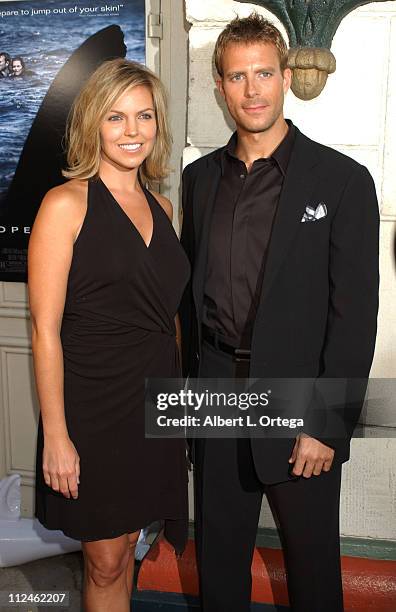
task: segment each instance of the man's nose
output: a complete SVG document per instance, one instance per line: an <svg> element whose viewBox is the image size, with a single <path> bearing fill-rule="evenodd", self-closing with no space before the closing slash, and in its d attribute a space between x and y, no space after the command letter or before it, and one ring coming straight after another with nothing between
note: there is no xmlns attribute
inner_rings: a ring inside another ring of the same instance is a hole
<svg viewBox="0 0 396 612"><path fill-rule="evenodd" d="M247 77L245 83L245 97L251 98L256 96L257 94L257 85L255 79Z"/></svg>

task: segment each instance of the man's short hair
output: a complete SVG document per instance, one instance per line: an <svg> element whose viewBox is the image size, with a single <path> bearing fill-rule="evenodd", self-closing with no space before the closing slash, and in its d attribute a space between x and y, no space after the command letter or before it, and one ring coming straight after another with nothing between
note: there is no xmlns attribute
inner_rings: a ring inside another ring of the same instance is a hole
<svg viewBox="0 0 396 612"><path fill-rule="evenodd" d="M280 65L282 72L287 67L288 55L288 50L287 45L280 31L268 20L256 12L254 12L245 18L241 18L237 17L229 23L219 36L217 40L214 52L214 60L216 69L219 75L223 77L223 69L222 64L224 52L229 44L251 44L256 43L271 44L275 46L279 57Z"/></svg>
<svg viewBox="0 0 396 612"><path fill-rule="evenodd" d="M6 63L10 64L11 60L11 56L6 52L0 52L0 58L2 55L5 59Z"/></svg>

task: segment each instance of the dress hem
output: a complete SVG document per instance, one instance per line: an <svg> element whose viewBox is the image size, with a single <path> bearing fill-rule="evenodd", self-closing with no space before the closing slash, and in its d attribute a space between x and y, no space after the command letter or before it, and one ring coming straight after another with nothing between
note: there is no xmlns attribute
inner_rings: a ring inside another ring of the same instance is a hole
<svg viewBox="0 0 396 612"><path fill-rule="evenodd" d="M71 532L65 530L60 527L51 527L36 515L35 517L47 530L54 531L60 531L67 537L74 540L79 541L82 543L98 541L108 539L114 539L122 535L136 532L141 530L155 522L163 521L164 523L161 529L164 535L163 536L174 549L176 555L181 557L186 547L186 543L180 548L171 541L165 536L165 525L166 521L180 521L184 519L180 518L155 518L147 522L141 527L129 528L118 530L111 535L99 536L93 536L88 539L81 536L71 535Z"/></svg>

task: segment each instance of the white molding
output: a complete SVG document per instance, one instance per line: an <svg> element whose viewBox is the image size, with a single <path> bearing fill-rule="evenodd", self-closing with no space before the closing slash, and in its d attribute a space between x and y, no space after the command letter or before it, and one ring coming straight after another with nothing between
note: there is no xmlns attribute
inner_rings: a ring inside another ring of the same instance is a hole
<svg viewBox="0 0 396 612"><path fill-rule="evenodd" d="M0 350L7 348L21 348L29 350L31 354L31 343L28 337L24 337L0 336Z"/></svg>
<svg viewBox="0 0 396 612"><path fill-rule="evenodd" d="M7 476L9 476L13 474L16 474L20 475L21 479L21 486L26 486L31 488L35 488L35 472L19 469L9 469L7 472Z"/></svg>
<svg viewBox="0 0 396 612"><path fill-rule="evenodd" d="M357 8L351 13L358 13L363 15L372 17L383 16L389 16L389 14L396 14L395 0L390 0L387 2L383 2L379 5L374 3Z"/></svg>
<svg viewBox="0 0 396 612"><path fill-rule="evenodd" d="M389 20L389 64L386 103L386 121L384 127L384 133L387 137L384 143L383 168L384 172L384 177L382 193L382 217L386 220L396 220L396 176L394 171L394 167L396 152L396 136L395 132L396 125L394 109L396 101L396 95L394 89L394 84L396 76L396 61L394 55L396 51L396 13L393 18Z"/></svg>
<svg viewBox="0 0 396 612"><path fill-rule="evenodd" d="M160 75L160 48L163 40L147 37L149 17L150 13L157 14L161 14L161 0L146 0L145 6L146 16L146 66L156 73Z"/></svg>
<svg viewBox="0 0 396 612"><path fill-rule="evenodd" d="M27 288L25 283L20 283L8 282L4 281L0 283L0 307L5 308L9 308L22 309L26 311L28 307L27 298Z"/></svg>
<svg viewBox="0 0 396 612"><path fill-rule="evenodd" d="M16 473L21 475L22 479L22 483L31 486L35 479L34 460L32 461L33 467L32 471L25 467L20 467L14 463L12 444L12 434L11 430L12 426L11 412L12 408L10 401L10 384L8 375L9 371L8 364L8 355L12 354L25 356L31 358L31 352L29 348L25 346L0 346L1 375L2 381L2 395L1 399L3 416L3 436L5 451L5 471L7 475Z"/></svg>
<svg viewBox="0 0 396 612"><path fill-rule="evenodd" d="M0 305L0 318L8 318L25 319L29 319L30 317L30 313L28 309L24 308L20 308L18 309L14 307L16 306L5 307L1 307Z"/></svg>
<svg viewBox="0 0 396 612"><path fill-rule="evenodd" d="M172 170L169 176L161 187L161 192L171 200L174 209L173 222L176 232L179 232L179 212L181 201L181 192L180 188L181 178L182 154L186 143L187 115L187 85L188 63L188 33L186 29L184 2L175 3L174 0L161 0L161 11L163 18L163 38L161 42L160 75L169 93L169 103L171 127L173 138L172 154L170 160L170 166Z"/></svg>
<svg viewBox="0 0 396 612"><path fill-rule="evenodd" d="M3 369L1 361L0 362L0 479L8 475L7 471L6 450L6 430L4 413L3 404L3 396L5 388Z"/></svg>

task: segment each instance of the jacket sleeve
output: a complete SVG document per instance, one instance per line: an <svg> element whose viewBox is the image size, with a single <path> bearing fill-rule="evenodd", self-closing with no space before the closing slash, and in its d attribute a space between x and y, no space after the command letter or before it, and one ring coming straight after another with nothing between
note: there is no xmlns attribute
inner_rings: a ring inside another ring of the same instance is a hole
<svg viewBox="0 0 396 612"><path fill-rule="evenodd" d="M374 353L377 325L379 281L379 217L378 204L373 180L366 167L358 165L352 173L347 183L332 222L330 245L329 276L330 291L326 333L321 358L321 372L315 383L313 396L304 424L304 431L336 450L350 440L359 418L364 401L368 379Z"/></svg>

